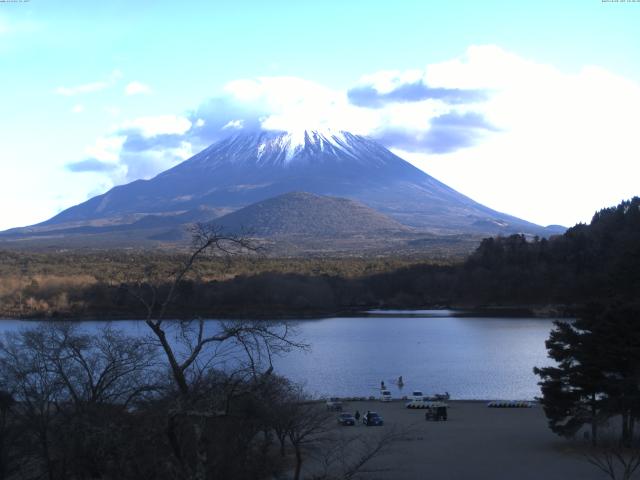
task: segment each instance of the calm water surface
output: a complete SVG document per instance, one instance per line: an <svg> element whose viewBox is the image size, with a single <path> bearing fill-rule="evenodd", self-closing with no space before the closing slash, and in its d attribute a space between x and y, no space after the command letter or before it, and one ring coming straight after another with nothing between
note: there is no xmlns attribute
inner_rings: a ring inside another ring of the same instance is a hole
<svg viewBox="0 0 640 480"><path fill-rule="evenodd" d="M310 352L293 352L274 361L277 372L305 385L310 394L326 396L366 396L378 394L380 384L383 380L394 396L408 395L414 389L422 390L425 394L449 391L453 398L466 399L531 399L541 394L531 368L550 364L544 344L553 325L551 319L515 318L492 318L468 316L458 317L455 311L421 311L407 312L395 311L362 318L332 318L317 320L295 321L300 339L311 345ZM131 334L142 335L147 334L147 327L141 321L118 321L110 324ZM1 320L0 333L30 327L38 323L13 320ZM100 321L82 322L83 328L90 330L98 329L109 322ZM403 375L405 386L400 390L394 383L399 375Z"/></svg>

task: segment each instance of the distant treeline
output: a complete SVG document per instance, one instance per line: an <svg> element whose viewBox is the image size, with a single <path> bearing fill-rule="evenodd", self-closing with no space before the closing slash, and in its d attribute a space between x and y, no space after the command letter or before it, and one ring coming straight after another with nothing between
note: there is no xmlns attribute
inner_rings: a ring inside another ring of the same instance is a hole
<svg viewBox="0 0 640 480"><path fill-rule="evenodd" d="M199 276L180 282L178 299L172 307L172 316L231 316L312 315L360 310L368 308L407 308L431 306L536 306L553 305L578 306L595 299L610 301L636 301L640 292L640 198L636 197L617 206L597 212L589 225L578 224L562 235L546 239L532 239L519 235L485 239L471 256L463 263L448 265L386 259L386 268L372 260L369 272L360 263L348 259L335 261L360 265L355 275L346 274L346 269L336 267L335 271L314 267L306 270L281 268L250 273L249 269L228 279ZM139 317L145 315L136 299L128 295L120 271L111 276L78 286L66 285L44 288L33 281L3 301L2 314L38 315L44 313L37 302L46 302L50 315L88 317ZM160 297L169 284L169 277L163 282L160 274L157 285ZM19 294L22 304L17 306Z"/></svg>

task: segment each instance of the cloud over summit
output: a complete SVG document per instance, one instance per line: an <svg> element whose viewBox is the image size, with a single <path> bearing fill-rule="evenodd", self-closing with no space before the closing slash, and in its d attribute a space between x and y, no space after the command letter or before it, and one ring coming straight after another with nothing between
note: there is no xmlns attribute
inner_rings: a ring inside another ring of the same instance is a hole
<svg viewBox="0 0 640 480"><path fill-rule="evenodd" d="M403 72L375 72L364 76L350 88L336 89L305 79L293 77L257 77L229 82L220 94L204 101L191 111L180 114L140 117L123 122L102 141L112 140L88 152L86 159L69 165L68 169L77 172L97 171L110 178L113 184L152 176L174 165L218 140L239 131L319 129L330 127L372 137L441 180L484 204L498 206L507 198L515 199L513 205L538 195L540 186L545 185L545 191L564 191L564 182L576 176L576 160L580 161L580 188L574 188L574 198L591 211L637 193L637 159L640 152L636 141L635 119L640 108L640 84L595 67L585 67L577 73L566 73L550 65L537 63L494 46L471 46L461 57ZM606 200L593 198L592 192L602 188L603 183L616 186L618 194ZM511 213L540 222L529 213L514 207ZM90 158L117 165L113 168L94 162ZM571 209L558 199L557 208ZM496 180L501 177L510 178L509 183ZM606 159L609 168L600 168ZM487 172L494 172L488 181Z"/></svg>
<svg viewBox="0 0 640 480"><path fill-rule="evenodd" d="M110 172L117 168L117 165L109 162L105 162L94 158L88 158L83 160L78 161L67 164L67 170L74 172Z"/></svg>
<svg viewBox="0 0 640 480"><path fill-rule="evenodd" d="M391 91L385 92L381 92L376 89L374 85L364 85L352 88L348 92L349 100L354 104L362 107L379 108L389 103L398 102L415 102L428 99L439 100L451 105L480 102L487 99L487 93L481 90L449 88L436 88L430 87L421 81L407 83L399 85Z"/></svg>

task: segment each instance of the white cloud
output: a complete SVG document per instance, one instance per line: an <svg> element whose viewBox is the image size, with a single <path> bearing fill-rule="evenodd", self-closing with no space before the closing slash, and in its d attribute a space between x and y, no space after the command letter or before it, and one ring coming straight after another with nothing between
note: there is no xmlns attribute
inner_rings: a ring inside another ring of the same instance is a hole
<svg viewBox="0 0 640 480"><path fill-rule="evenodd" d="M126 85L125 90L126 95L130 95L147 94L151 93L151 88L147 85L143 83L137 81L133 81Z"/></svg>
<svg viewBox="0 0 640 480"><path fill-rule="evenodd" d="M94 158L100 161L117 163L119 158L119 154L126 137L121 135L117 136L110 136L98 138L93 145L86 148L84 152L87 157Z"/></svg>
<svg viewBox="0 0 640 480"><path fill-rule="evenodd" d="M423 80L424 76L424 71L420 70L409 70L405 71L391 70L386 71L380 71L375 73L362 76L360 80L361 84L373 86L380 94L388 93L402 85L414 83Z"/></svg>
<svg viewBox="0 0 640 480"><path fill-rule="evenodd" d="M129 129L148 140L157 138L158 142L138 142L126 152L113 153L110 162L118 155L127 166L129 178L138 173L147 176L190 155L192 146L214 141L232 128L286 130L326 128L343 129L380 138L385 144L435 177L474 199L491 207L541 224L558 223L571 225L577 221L588 221L594 211L638 194L640 146L638 142L636 114L640 109L640 84L595 66L586 66L577 72L567 73L553 66L529 60L495 46L471 46L462 57L412 70L375 72L362 78L359 84L375 88L374 94L388 95L375 107L350 103L348 92L296 77L262 77L229 82L224 89L225 96L213 99L199 108L188 118L178 115L143 117L123 123L118 131ZM428 148L439 128L443 130L445 140L456 144L457 148ZM469 92L487 92L486 98L460 97L463 101L450 101L453 95L462 90ZM417 96L411 89L394 96L398 90L411 85L422 86ZM163 138L162 135L184 136L184 145L175 138ZM144 156L132 156L144 150Z"/></svg>
<svg viewBox="0 0 640 480"><path fill-rule="evenodd" d="M96 92L106 89L116 83L121 79L123 75L121 71L117 69L112 71L107 80L96 81L77 85L69 87L63 86L58 87L55 89L55 93L65 96L72 96Z"/></svg>
<svg viewBox="0 0 640 480"><path fill-rule="evenodd" d="M463 149L443 155L432 155L398 152L441 180L482 203L539 223L560 223L571 225L577 221L588 221L595 210L618 203L622 199L638 194L640 145L638 141L636 116L640 108L640 85L597 67L586 67L574 74L565 73L551 66L532 62L493 46L470 47L464 58L427 66L425 77L430 85L449 88L484 88L493 90L491 98L479 107L482 114L502 130L469 149Z"/></svg>
<svg viewBox="0 0 640 480"><path fill-rule="evenodd" d="M191 128L192 122L185 117L174 115L162 115L158 116L154 116L142 117L123 123L121 127L124 130L138 130L143 136L148 138L160 135L181 135L187 132Z"/></svg>
<svg viewBox="0 0 640 480"><path fill-rule="evenodd" d="M74 96L80 94L95 92L102 90L108 87L110 83L102 81L97 81L99 82L94 82L78 85L71 87L58 87L55 92L60 95L67 96Z"/></svg>
<svg viewBox="0 0 640 480"><path fill-rule="evenodd" d="M134 151L122 150L120 154L120 164L122 168L122 175L115 178L118 184L122 181L131 181L137 179L147 179L153 177L158 173L174 166L178 163L189 158L194 154L191 143L187 141L181 141L178 145L170 147L158 148L151 148L141 151L136 152Z"/></svg>
<svg viewBox="0 0 640 480"><path fill-rule="evenodd" d="M576 73L567 73L553 66L533 61L492 45L470 47L462 57L444 62L431 64L420 70L379 72L364 76L359 84L370 85L381 95L420 81L430 88L487 92L486 99L453 105L442 98L385 102L380 108L361 108L350 103L344 91L334 90L307 80L288 77L264 77L228 83L225 90L234 103L248 110L268 112L259 116L262 128L290 130L328 126L379 137L400 154L439 179L488 206L543 224L560 223L567 225L589 220L594 211L639 193L636 180L640 175L640 154L635 117L640 109L640 85L598 67L586 66ZM469 128L477 133L471 140L465 135L456 140L461 147L444 153L429 153L426 147L419 151L422 140L433 135L438 119L448 117L467 121ZM411 151L396 140L402 137L414 138L416 147ZM485 128L479 129L472 123L479 119L486 122ZM240 120L236 115L225 122ZM394 136L384 132L401 133Z"/></svg>
<svg viewBox="0 0 640 480"><path fill-rule="evenodd" d="M72 112L75 113L80 113L84 112L85 108L84 105L80 104L77 104L72 108Z"/></svg>
<svg viewBox="0 0 640 480"><path fill-rule="evenodd" d="M256 79L244 79L231 82L225 86L225 90L234 102L246 105L253 105L256 111L265 111L269 113L260 117L262 128L269 130L290 130L330 128L348 130L358 133L368 133L376 124L375 116L361 108L353 105L348 100L346 92L334 90L312 81L294 77L261 77Z"/></svg>
<svg viewBox="0 0 640 480"><path fill-rule="evenodd" d="M244 121L242 120L236 119L238 120L232 120L230 121L222 127L223 130L230 129L242 129ZM196 126L203 126L204 122L200 125L197 124L200 122L196 122Z"/></svg>

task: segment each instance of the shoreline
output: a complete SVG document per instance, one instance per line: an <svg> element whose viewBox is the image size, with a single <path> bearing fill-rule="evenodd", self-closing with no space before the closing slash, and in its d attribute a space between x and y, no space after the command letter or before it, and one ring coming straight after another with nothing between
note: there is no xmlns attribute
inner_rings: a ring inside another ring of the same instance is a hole
<svg viewBox="0 0 640 480"><path fill-rule="evenodd" d="M346 404L362 402L366 403L389 404L405 404L411 401L408 399L394 398L390 401L382 402L376 397L372 398L359 396L349 396L343 397L335 396L331 397L327 396L323 396L312 401L316 403L321 403L325 402L330 398L334 398ZM506 399L502 398L488 399L469 399L453 398L455 399L443 400L433 400L433 402L441 402L454 405L468 403L472 403L476 404L496 402L527 402L532 404L532 408L540 407L540 402L535 399ZM493 408L514 409L514 410L526 408L524 407L490 407ZM424 401L428 403L429 401Z"/></svg>
<svg viewBox="0 0 640 480"><path fill-rule="evenodd" d="M463 318L476 317L482 318L489 317L504 318L508 317L523 318L557 319L562 318L573 318L579 306L575 305L526 305L478 306L458 305L444 306L440 304L409 308L395 307L387 307L383 308L372 306L364 310L360 309L347 309L312 312L277 312L269 313L252 311L232 313L227 312L218 314L212 312L206 315L187 315L179 317L172 317L171 320L185 320L202 318L220 320L316 320L339 317L343 318L358 317L413 317L438 318L442 315L419 313L424 311L443 312L452 312L447 316ZM143 321L147 318L142 316L118 314L72 315L65 314L41 315L13 315L0 313L0 321L7 320L36 321L67 321L71 322L136 320Z"/></svg>

